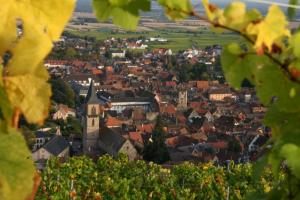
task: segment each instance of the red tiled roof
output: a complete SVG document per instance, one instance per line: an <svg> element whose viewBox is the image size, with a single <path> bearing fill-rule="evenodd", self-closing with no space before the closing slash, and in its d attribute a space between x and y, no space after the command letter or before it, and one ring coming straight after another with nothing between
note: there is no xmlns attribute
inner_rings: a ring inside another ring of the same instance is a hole
<svg viewBox="0 0 300 200"><path fill-rule="evenodd" d="M169 78L167 77L171 74L170 73L163 71L159 73L159 76L164 79Z"/></svg>
<svg viewBox="0 0 300 200"><path fill-rule="evenodd" d="M179 145L186 145L190 144L195 140L189 137L183 136L185 135L179 135L181 136L177 136L171 137L166 139L166 142L167 146L175 147Z"/></svg>
<svg viewBox="0 0 300 200"><path fill-rule="evenodd" d="M186 121L186 117L182 114L180 114L176 116L179 123L185 123Z"/></svg>
<svg viewBox="0 0 300 200"><path fill-rule="evenodd" d="M134 141L138 142L142 144L144 143L143 140L142 136L140 132L129 132L129 138Z"/></svg>
<svg viewBox="0 0 300 200"><path fill-rule="evenodd" d="M207 113L207 110L200 108L196 110L199 114L203 114Z"/></svg>
<svg viewBox="0 0 300 200"><path fill-rule="evenodd" d="M208 89L209 87L209 82L207 81L197 81L197 88L202 89Z"/></svg>
<svg viewBox="0 0 300 200"><path fill-rule="evenodd" d="M106 66L105 68L106 72L113 72L113 67L111 66Z"/></svg>
<svg viewBox="0 0 300 200"><path fill-rule="evenodd" d="M175 87L177 85L175 81L167 81L166 83L165 81L165 86L168 87Z"/></svg>
<svg viewBox="0 0 300 200"><path fill-rule="evenodd" d="M96 69L92 69L92 74L97 75L99 75L103 73L102 70Z"/></svg>
<svg viewBox="0 0 300 200"><path fill-rule="evenodd" d="M202 103L197 101L198 102L194 101L192 102L190 102L190 107L194 109L197 109L201 107Z"/></svg>
<svg viewBox="0 0 300 200"><path fill-rule="evenodd" d="M107 127L117 127L122 125L122 121L121 121L114 117L111 117L109 116L106 122Z"/></svg>
<svg viewBox="0 0 300 200"><path fill-rule="evenodd" d="M216 142L211 142L207 143L210 144L213 148L218 149L227 149L228 147L228 142L223 141L220 141Z"/></svg>
<svg viewBox="0 0 300 200"><path fill-rule="evenodd" d="M161 107L161 111L162 113L166 113L172 115L172 114L176 114L176 107L174 105L170 104L166 105L165 105Z"/></svg>
<svg viewBox="0 0 300 200"><path fill-rule="evenodd" d="M152 124L141 124L143 125L139 125L137 126L137 130L139 130L141 132L151 133L153 131L154 127L154 125Z"/></svg>
<svg viewBox="0 0 300 200"><path fill-rule="evenodd" d="M48 60L44 62L47 64L56 65L64 65L69 61L61 60Z"/></svg>
<svg viewBox="0 0 300 200"><path fill-rule="evenodd" d="M207 141L207 136L203 133L194 133L196 134L192 134L191 137L192 138L198 140L199 142L203 141Z"/></svg>

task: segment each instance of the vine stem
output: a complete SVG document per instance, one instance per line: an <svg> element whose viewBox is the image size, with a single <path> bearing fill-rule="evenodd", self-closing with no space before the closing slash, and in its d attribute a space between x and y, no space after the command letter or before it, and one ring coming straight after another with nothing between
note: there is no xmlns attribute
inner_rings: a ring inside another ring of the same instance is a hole
<svg viewBox="0 0 300 200"><path fill-rule="evenodd" d="M15 108L13 114L12 122L12 126L17 129L18 128L19 120L21 112L21 109L19 108Z"/></svg>
<svg viewBox="0 0 300 200"><path fill-rule="evenodd" d="M36 172L34 178L34 186L32 191L30 195L28 196L26 200L34 200L35 196L36 193L41 182L41 180L40 173L38 172Z"/></svg>
<svg viewBox="0 0 300 200"><path fill-rule="evenodd" d="M255 41L250 38L247 34L243 33L240 31L223 25L216 22L211 21L204 16L203 16L199 14L194 10L191 12L185 12L185 14L196 18L199 20L205 21L215 27L223 28L224 29L238 34L248 41L249 42L254 45L255 43ZM300 80L299 80L292 75L288 68L288 67L290 63L289 61L283 63L272 55L271 53L264 49L264 55L265 55L272 61L277 65L278 65L283 72L287 75L290 80L299 84L300 84Z"/></svg>

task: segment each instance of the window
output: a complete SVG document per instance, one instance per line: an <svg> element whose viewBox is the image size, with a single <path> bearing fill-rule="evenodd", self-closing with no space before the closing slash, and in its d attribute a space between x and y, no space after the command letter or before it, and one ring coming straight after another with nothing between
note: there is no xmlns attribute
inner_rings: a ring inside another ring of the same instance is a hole
<svg viewBox="0 0 300 200"><path fill-rule="evenodd" d="M92 126L94 126L95 125L94 118L92 120Z"/></svg>
<svg viewBox="0 0 300 200"><path fill-rule="evenodd" d="M91 114L94 115L96 115L96 109L94 105L91 110Z"/></svg>

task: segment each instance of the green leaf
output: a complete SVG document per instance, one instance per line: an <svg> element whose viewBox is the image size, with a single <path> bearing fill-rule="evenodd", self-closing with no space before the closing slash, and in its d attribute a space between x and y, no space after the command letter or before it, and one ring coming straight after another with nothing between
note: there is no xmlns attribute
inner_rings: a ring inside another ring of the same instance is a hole
<svg viewBox="0 0 300 200"><path fill-rule="evenodd" d="M286 10L288 11L288 15L290 19L293 19L296 13L296 11L295 13L296 9L291 7L290 7ZM298 4L298 0L289 0L289 4L292 5L297 5Z"/></svg>
<svg viewBox="0 0 300 200"><path fill-rule="evenodd" d="M0 200L10 200L25 199L31 194L33 187L33 181L35 170L35 168L31 158L31 154L27 147L24 139L22 134L11 128L8 133L0 132L0 183Z"/></svg>
<svg viewBox="0 0 300 200"><path fill-rule="evenodd" d="M286 144L281 148L281 152L280 152L282 157L286 158L287 162L288 165L294 175L299 179L300 179L300 163L298 159L296 159L300 154L300 150L299 146L298 146L294 144Z"/></svg>
<svg viewBox="0 0 300 200"><path fill-rule="evenodd" d="M249 81L251 78L251 67L253 67L253 60L248 58L252 58L251 57L247 57L247 59L243 56L243 52L239 45L236 43L232 43L225 47L222 53L221 60L222 66L226 80L228 81L230 85L236 89L240 89L243 81L246 77Z"/></svg>
<svg viewBox="0 0 300 200"><path fill-rule="evenodd" d="M293 49L293 51L294 55L298 58L300 58L300 34L299 32L295 34L290 38L290 44Z"/></svg>
<svg viewBox="0 0 300 200"><path fill-rule="evenodd" d="M139 12L142 11L149 11L151 7L151 1L149 0L130 0L132 1L126 0L93 0L93 5L96 16L99 20L107 20L111 17L112 17L113 23L122 27L126 29L133 30L135 29L138 23L139 19Z"/></svg>
<svg viewBox="0 0 300 200"><path fill-rule="evenodd" d="M272 137L277 141L283 143L292 143L298 145L300 145L300 128L299 124L300 118L300 113L298 112L287 112L279 110L278 106L272 105L274 106L269 107L268 111L265 116L264 120L264 124L272 128Z"/></svg>
<svg viewBox="0 0 300 200"><path fill-rule="evenodd" d="M191 4L190 0L158 0L158 2L165 10L165 14L170 18L174 20L179 19L183 19L189 16L190 14L193 10L192 4Z"/></svg>
<svg viewBox="0 0 300 200"><path fill-rule="evenodd" d="M263 173L266 166L267 166L268 160L268 155L265 155L263 156L256 161L253 167L253 176L254 180L259 180L259 179Z"/></svg>
<svg viewBox="0 0 300 200"><path fill-rule="evenodd" d="M221 59L223 69L224 73L226 79L233 88L239 89L244 79L248 79L250 82L256 86L257 94L261 102L265 105L270 105L275 102L278 107L283 111L295 112L300 111L300 85L290 80L279 67L271 61L268 57L264 56L258 56L254 54L248 54L242 51L238 44L231 44L224 48Z"/></svg>
<svg viewBox="0 0 300 200"><path fill-rule="evenodd" d="M255 69L254 73L255 77L255 83L257 91L257 94L262 103L266 105L271 105L273 102L274 97L276 104L282 111L292 112L296 112L300 111L300 85L290 80L276 64L268 63L263 63ZM290 95L291 90L293 90L293 96Z"/></svg>

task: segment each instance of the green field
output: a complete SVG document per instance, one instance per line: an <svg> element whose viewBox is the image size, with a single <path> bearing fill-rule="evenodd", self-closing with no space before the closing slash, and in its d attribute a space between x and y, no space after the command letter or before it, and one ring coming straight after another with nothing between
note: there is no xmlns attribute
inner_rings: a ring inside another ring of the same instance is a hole
<svg viewBox="0 0 300 200"><path fill-rule="evenodd" d="M134 38L143 37L147 38L151 37L158 36L168 39L168 43L150 42L148 44L150 49L157 48L169 48L173 50L171 51L177 52L178 50L182 50L190 48L193 46L201 48L208 46L217 44L222 46L231 42L235 42L240 40L238 36L232 33L227 33L217 34L209 30L205 29L201 29L193 31L189 30L172 28L166 29L155 29L154 31L136 32L116 32L111 29L107 28L97 30L85 31L69 30L69 32L79 36L85 36L94 37L98 40L103 40L111 37L120 38Z"/></svg>

